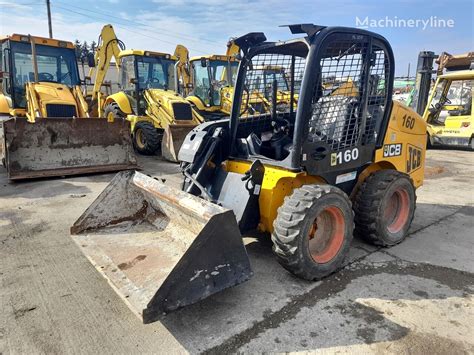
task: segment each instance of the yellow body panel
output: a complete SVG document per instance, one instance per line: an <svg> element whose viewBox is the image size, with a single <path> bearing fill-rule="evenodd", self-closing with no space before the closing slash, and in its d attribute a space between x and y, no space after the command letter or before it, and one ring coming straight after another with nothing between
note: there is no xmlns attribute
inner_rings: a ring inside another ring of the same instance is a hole
<svg viewBox="0 0 474 355"><path fill-rule="evenodd" d="M426 144L426 123L415 111L408 107L397 101L393 101L390 119L384 141L384 147L375 151L375 161L381 168L393 166L398 171L407 173L412 178L415 188L419 187L423 184ZM394 155L397 153L392 153L387 149L394 148L401 143L401 150L399 155Z"/></svg>
<svg viewBox="0 0 474 355"><path fill-rule="evenodd" d="M55 47L59 47L72 49L76 48L72 42L59 40L57 39L53 39L36 36L25 35L19 34L11 34L13 35L8 35L0 38L0 43L9 40L19 42L25 42L30 43L30 37L38 45L45 45Z"/></svg>
<svg viewBox="0 0 474 355"><path fill-rule="evenodd" d="M416 188L422 185L423 181L426 138L426 125L422 118L414 111L398 102L394 101L390 118L390 122L385 136L384 145L381 149L376 150L374 163L368 166L360 175L358 181L358 185L374 171L384 169L395 169L410 175ZM294 189L306 184L326 183L322 177L309 175L305 172L296 172L266 164L259 200L260 210L260 219L259 230L266 232L273 232L273 222L277 215L277 210L282 204L285 197L291 194ZM243 174L250 169L251 161L227 160L225 167L226 171ZM399 145L401 149L398 155L389 156L388 152L384 155L385 145ZM408 116L415 121L412 128L405 128Z"/></svg>
<svg viewBox="0 0 474 355"><path fill-rule="evenodd" d="M259 199L260 213L260 219L259 230L266 232L273 232L273 222L277 215L277 209L282 205L284 198L290 194L294 189L306 184L325 183L321 177L307 175L305 172L294 172L282 168L270 166L265 166L265 172ZM250 169L251 162L245 161L226 161L226 171L243 174Z"/></svg>
<svg viewBox="0 0 474 355"><path fill-rule="evenodd" d="M132 55L141 56L162 57L166 58L167 59L175 60L179 59L175 56L168 53L150 51L148 50L142 50L131 49L127 50L120 51L119 58Z"/></svg>
<svg viewBox="0 0 474 355"><path fill-rule="evenodd" d="M9 114L11 109L11 98L6 96L2 93L0 93L0 114Z"/></svg>
<svg viewBox="0 0 474 355"><path fill-rule="evenodd" d="M115 102L119 107L122 112L128 115L128 114L132 114L132 110L129 98L124 92L118 92L107 97L105 101L105 105L104 106L112 102Z"/></svg>

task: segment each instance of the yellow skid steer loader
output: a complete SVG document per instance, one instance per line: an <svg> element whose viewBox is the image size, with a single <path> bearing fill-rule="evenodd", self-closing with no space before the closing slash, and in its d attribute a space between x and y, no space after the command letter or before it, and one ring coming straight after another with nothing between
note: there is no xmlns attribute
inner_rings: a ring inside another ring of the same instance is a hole
<svg viewBox="0 0 474 355"><path fill-rule="evenodd" d="M274 254L284 268L298 277L309 280L321 279L339 269L348 253L354 235L381 246L395 245L405 238L414 215L417 188L423 183L426 136L426 124L416 112L392 99L394 75L394 57L389 43L382 36L360 29L302 24L289 26L292 33L305 36L282 42L267 42L263 33L251 33L236 40L243 52L235 84L231 118L203 123L189 133L179 153L184 181L181 191L138 172L120 172L71 228L72 236L84 253L137 315L147 322L158 319L162 314L193 303L225 288L241 283L253 275L241 237L257 230L271 234ZM298 95L297 106L287 105L285 111L278 109L278 84L274 80L269 100L271 107L268 113L241 114L241 105L246 92L265 90L259 79L268 62L287 72L291 102Z"/></svg>
<svg viewBox="0 0 474 355"><path fill-rule="evenodd" d="M116 171L137 168L136 160L131 143L129 123L122 121L108 123L105 119L101 119L89 117L88 106L81 91L76 58L73 43L58 40L14 34L0 39L2 50L0 106L2 136L2 159L11 180L52 176L72 175L95 172Z"/></svg>

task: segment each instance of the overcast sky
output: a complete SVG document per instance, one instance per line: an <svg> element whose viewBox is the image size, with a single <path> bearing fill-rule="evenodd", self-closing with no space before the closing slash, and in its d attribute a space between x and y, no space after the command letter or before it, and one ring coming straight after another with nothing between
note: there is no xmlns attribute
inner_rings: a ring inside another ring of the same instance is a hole
<svg viewBox="0 0 474 355"><path fill-rule="evenodd" d="M265 32L269 40L283 40L293 37L286 28L278 28L281 24L300 23L312 23L325 25L360 26L369 25L369 29L382 34L390 41L396 55L396 75L406 75L408 63L411 63L411 74L415 70L417 55L420 50L446 51L452 53L462 53L474 50L474 0L428 0L419 1L397 0L393 1L319 0L304 1L280 0L253 1L193 0L146 0L136 1L114 0L85 0L79 1L51 0L54 38L67 40L96 41L103 25L107 23L113 24L118 36L128 48L145 49L172 53L177 43L185 44L193 55L225 52L225 44L229 38L255 31ZM45 1L19 0L0 0L0 34L20 33L47 36L48 32ZM411 27L400 28L404 20L413 20ZM390 27L390 20L400 22L398 27Z"/></svg>

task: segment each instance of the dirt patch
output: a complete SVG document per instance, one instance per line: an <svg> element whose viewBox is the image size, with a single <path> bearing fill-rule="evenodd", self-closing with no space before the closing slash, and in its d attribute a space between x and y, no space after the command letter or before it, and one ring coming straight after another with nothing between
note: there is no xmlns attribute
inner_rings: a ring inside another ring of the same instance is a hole
<svg viewBox="0 0 474 355"><path fill-rule="evenodd" d="M435 166L431 167L425 167L425 172L424 170L425 178L429 178L443 173L445 172L445 168L441 166Z"/></svg>
<svg viewBox="0 0 474 355"><path fill-rule="evenodd" d="M131 268L135 265L140 261L144 260L146 257L146 255L139 255L132 260L131 261L119 264L118 267L121 270L126 270Z"/></svg>

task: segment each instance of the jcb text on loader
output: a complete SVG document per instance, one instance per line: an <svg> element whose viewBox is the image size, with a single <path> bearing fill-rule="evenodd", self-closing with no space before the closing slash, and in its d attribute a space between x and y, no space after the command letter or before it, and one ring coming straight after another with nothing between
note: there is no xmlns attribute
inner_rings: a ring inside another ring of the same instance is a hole
<svg viewBox="0 0 474 355"><path fill-rule="evenodd" d="M339 269L349 250L353 234L377 245L390 246L401 242L407 235L415 210L415 191L423 182L426 135L426 124L416 112L392 99L394 59L390 45L382 36L360 29L303 24L290 26L291 32L305 36L282 42L267 42L263 33L251 33L240 38L243 53L235 85L235 91L230 119L202 123L188 135L179 153L184 177L182 192L139 173L120 173L72 227L73 238L85 254L136 314L146 322L158 319L160 315L196 301L248 279L253 274L240 236L256 229L271 234L274 253L282 266L299 277L309 280L320 279ZM269 62L283 69L289 74L290 104L298 94L297 106L289 104L285 111L276 109L278 83L273 83L270 113L249 116L240 114L244 92L258 90L262 71Z"/></svg>
<svg viewBox="0 0 474 355"><path fill-rule="evenodd" d="M95 172L116 171L138 167L131 143L129 122L109 122L104 119L90 117L87 104L81 91L77 62L73 43L52 39L14 34L0 39L1 55L0 78L1 82L0 99L0 110L3 138L1 142L3 154L3 161L7 169L9 179L13 180L51 176L71 175Z"/></svg>

